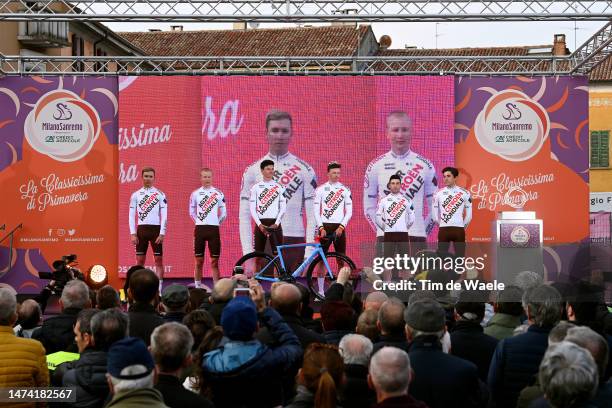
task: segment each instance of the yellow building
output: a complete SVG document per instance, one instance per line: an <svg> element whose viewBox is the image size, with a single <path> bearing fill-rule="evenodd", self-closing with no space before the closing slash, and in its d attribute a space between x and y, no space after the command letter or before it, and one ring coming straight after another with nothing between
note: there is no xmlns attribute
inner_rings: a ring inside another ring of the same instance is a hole
<svg viewBox="0 0 612 408"><path fill-rule="evenodd" d="M610 137L612 134L612 82L602 82L602 83L591 81L589 88L590 92L589 99L589 119L590 141L590 192L612 192L612 169L610 161L611 151Z"/></svg>

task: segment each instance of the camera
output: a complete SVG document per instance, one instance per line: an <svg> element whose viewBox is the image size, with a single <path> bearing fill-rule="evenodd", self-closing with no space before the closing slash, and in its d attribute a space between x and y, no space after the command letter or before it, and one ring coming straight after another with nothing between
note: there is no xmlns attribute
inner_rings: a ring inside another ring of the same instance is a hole
<svg viewBox="0 0 612 408"><path fill-rule="evenodd" d="M72 265L77 264L77 255L73 254L65 255L59 260L55 260L52 264L53 272L39 272L39 277L42 279L47 279L52 280L55 282L53 286L49 288L54 295L60 295L67 282L75 279L84 280L84 276L81 271L73 266Z"/></svg>

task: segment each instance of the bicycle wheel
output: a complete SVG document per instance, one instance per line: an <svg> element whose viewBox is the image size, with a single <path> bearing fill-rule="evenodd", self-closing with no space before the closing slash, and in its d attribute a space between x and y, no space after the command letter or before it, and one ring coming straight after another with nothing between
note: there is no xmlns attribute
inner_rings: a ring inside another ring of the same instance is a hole
<svg viewBox="0 0 612 408"><path fill-rule="evenodd" d="M257 276L256 275L267 278L279 278L281 275L281 268L279 262L272 256L266 253L256 251L245 255L236 262L235 267L240 266L244 268L244 274L249 278ZM236 273L235 268L232 274Z"/></svg>
<svg viewBox="0 0 612 408"><path fill-rule="evenodd" d="M350 258L343 254L332 252L326 254L327 262L333 275L332 277L327 271L324 264L323 259L319 256L309 265L306 277L308 286L314 297L321 300L325 299L324 293L335 281L341 267L346 266L351 267L351 275L354 276L356 269L354 262Z"/></svg>

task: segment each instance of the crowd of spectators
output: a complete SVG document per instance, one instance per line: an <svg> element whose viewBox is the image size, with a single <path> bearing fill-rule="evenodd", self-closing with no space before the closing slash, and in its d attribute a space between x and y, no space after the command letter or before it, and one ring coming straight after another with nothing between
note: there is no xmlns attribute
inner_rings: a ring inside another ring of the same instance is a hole
<svg viewBox="0 0 612 408"><path fill-rule="evenodd" d="M580 281L571 285L547 284L530 272L517 277L517 283L496 294L468 291L441 296L424 290L412 293L408 301L399 300L392 292L372 292L363 297L350 286L348 268L341 270L336 281L328 288L324 302L312 303L308 288L298 283L274 283L266 293L260 284L241 275L218 280L211 291L172 284L159 293L159 280L152 270L133 268L125 287L129 301L123 305L117 291L108 285L93 293L83 281L69 281L61 291L59 315L43 316L39 303L29 298L18 304L15 290L0 287L0 387L73 387L76 401L65 404L78 407L258 407L324 408L411 407L417 408L612 407L610 314L596 288ZM59 353L74 356L59 365L48 365L48 356ZM239 296L238 288L248 288L251 296Z"/></svg>

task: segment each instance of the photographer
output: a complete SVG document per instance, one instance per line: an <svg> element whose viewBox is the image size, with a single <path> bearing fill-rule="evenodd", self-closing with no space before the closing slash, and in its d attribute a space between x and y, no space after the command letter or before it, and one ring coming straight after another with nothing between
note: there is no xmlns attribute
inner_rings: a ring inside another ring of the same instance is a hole
<svg viewBox="0 0 612 408"><path fill-rule="evenodd" d="M65 286L68 282L76 279L84 281L84 276L80 270L76 267L78 264L77 259L77 255L72 254L63 256L61 260L54 261L52 265L53 269L53 273L43 272L39 272L40 279L51 279L50 281L37 297L36 300L39 303L42 313L44 313L49 299L51 295L60 296Z"/></svg>
<svg viewBox="0 0 612 408"><path fill-rule="evenodd" d="M33 332L32 338L40 341L45 348L47 354L62 351L76 352L77 348L74 339L74 335L73 328L76 322L77 316L81 310L91 308L91 302L89 294L89 289L83 281L77 280L70 280L65 285L61 293L61 297L59 302L61 313L44 321L43 326Z"/></svg>

